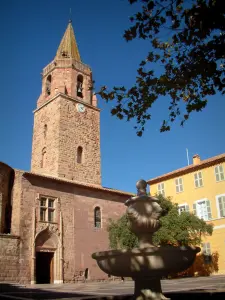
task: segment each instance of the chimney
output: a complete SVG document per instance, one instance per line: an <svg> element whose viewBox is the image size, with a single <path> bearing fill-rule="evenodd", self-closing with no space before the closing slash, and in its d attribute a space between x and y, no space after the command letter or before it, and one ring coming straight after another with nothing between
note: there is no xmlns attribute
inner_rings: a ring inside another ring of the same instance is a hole
<svg viewBox="0 0 225 300"><path fill-rule="evenodd" d="M196 153L193 157L193 165L196 165L200 163L201 161L200 156L197 154Z"/></svg>

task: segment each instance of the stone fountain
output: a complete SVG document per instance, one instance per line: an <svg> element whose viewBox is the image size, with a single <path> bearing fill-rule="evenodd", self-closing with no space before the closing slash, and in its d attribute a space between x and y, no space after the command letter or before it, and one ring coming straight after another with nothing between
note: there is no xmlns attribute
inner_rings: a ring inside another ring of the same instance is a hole
<svg viewBox="0 0 225 300"><path fill-rule="evenodd" d="M113 250L93 253L92 257L97 260L98 266L106 273L114 276L123 277L132 277L135 283L134 298L138 300L151 299L167 299L162 293L160 279L165 276L171 273L180 272L188 268L193 264L196 254L200 251L200 247L195 247L183 246L179 247L169 246L157 247L153 245L152 240L153 233L159 229L160 225L159 218L162 213L162 209L157 198L147 195L146 191L147 183L143 180L139 180L136 185L137 189L137 196L132 197L125 202L131 230L138 238L139 242L139 248L135 248L131 250Z"/></svg>

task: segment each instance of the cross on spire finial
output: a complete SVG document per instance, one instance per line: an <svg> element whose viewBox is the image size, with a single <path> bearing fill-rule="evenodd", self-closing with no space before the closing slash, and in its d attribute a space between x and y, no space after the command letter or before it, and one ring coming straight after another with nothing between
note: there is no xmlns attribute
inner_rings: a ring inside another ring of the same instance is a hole
<svg viewBox="0 0 225 300"><path fill-rule="evenodd" d="M72 23L72 9L70 7L69 18L69 23Z"/></svg>

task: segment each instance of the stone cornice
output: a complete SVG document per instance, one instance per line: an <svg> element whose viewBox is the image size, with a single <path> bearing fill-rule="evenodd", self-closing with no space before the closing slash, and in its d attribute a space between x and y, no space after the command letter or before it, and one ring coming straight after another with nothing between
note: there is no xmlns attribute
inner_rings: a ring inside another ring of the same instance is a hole
<svg viewBox="0 0 225 300"><path fill-rule="evenodd" d="M70 96L60 93L57 94L49 100L39 107L32 112L35 113L45 106L47 105L54 100L60 96L65 99L79 103L80 103L97 111L100 111L100 109L94 106L87 103L76 98L74 98Z"/></svg>

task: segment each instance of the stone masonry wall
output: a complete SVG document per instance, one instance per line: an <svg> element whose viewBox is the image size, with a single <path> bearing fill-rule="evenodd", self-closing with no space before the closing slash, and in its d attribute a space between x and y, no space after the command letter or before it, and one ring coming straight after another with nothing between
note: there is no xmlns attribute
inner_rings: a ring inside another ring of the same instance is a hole
<svg viewBox="0 0 225 300"><path fill-rule="evenodd" d="M8 235L0 234L0 282L19 282L19 246L20 242L19 238L14 236Z"/></svg>
<svg viewBox="0 0 225 300"><path fill-rule="evenodd" d="M53 97L59 93L66 94L74 98L76 98L89 104L91 104L92 92L89 88L92 81L92 74L90 68L83 64L74 60L70 59L62 59L60 60L56 60L48 65L44 70L43 72L42 87L42 91L40 96L38 100L37 107L39 107L50 100ZM83 98L77 97L77 76L82 74L83 78ZM46 96L46 81L49 75L51 75L51 94ZM48 71L46 73L45 69Z"/></svg>
<svg viewBox="0 0 225 300"><path fill-rule="evenodd" d="M78 112L76 106L77 105L76 101L72 101L61 97L60 104L60 127L59 160L59 171L58 175L69 179L87 183L97 184L101 184L101 168L100 145L100 119L99 110L85 105L85 112ZM77 163L77 150L79 146L83 148L82 159L82 163Z"/></svg>
<svg viewBox="0 0 225 300"><path fill-rule="evenodd" d="M59 145L59 135L60 113L60 102L58 97L52 101L45 106L38 110L34 114L34 120L33 137L32 150L31 171L38 172L42 174L46 174L57 175L58 171ZM43 167L42 166L43 152L47 152L46 153L44 158Z"/></svg>
<svg viewBox="0 0 225 300"><path fill-rule="evenodd" d="M98 267L95 261L91 258L91 254L96 251L103 250L107 250L109 247L107 228L108 219L111 218L115 219L121 216L125 211L124 201L130 196L126 195L121 195L104 191L92 189L87 187L80 187L76 185L26 174L23 180L23 201L21 209L21 237L22 243L20 256L23 260L24 269L19 273L24 282L29 282L31 279L31 259L33 234L33 227L32 223L33 209L38 195L53 197L57 198L61 204L56 208L62 212L63 230L62 234L63 246L63 274L64 282L74 282L80 278L80 274L87 268L89 269L90 279L95 280L107 279L107 275L102 272ZM102 228L94 228L94 209L97 205L101 208L102 216ZM39 228L42 223L37 219L36 227ZM60 231L60 225L57 219L55 225ZM58 214L57 210L54 214Z"/></svg>
<svg viewBox="0 0 225 300"><path fill-rule="evenodd" d="M5 217L6 207L8 203L9 201L10 203L9 194L9 184L10 176L12 169L12 168L5 164L0 162L0 233L4 233L5 223Z"/></svg>
<svg viewBox="0 0 225 300"><path fill-rule="evenodd" d="M21 214L20 216L21 208L21 201L23 193L22 188L22 181L23 171L15 170L15 175L13 187L12 192L12 200L11 198L12 208L11 227L11 234L16 236L20 236L20 228Z"/></svg>

